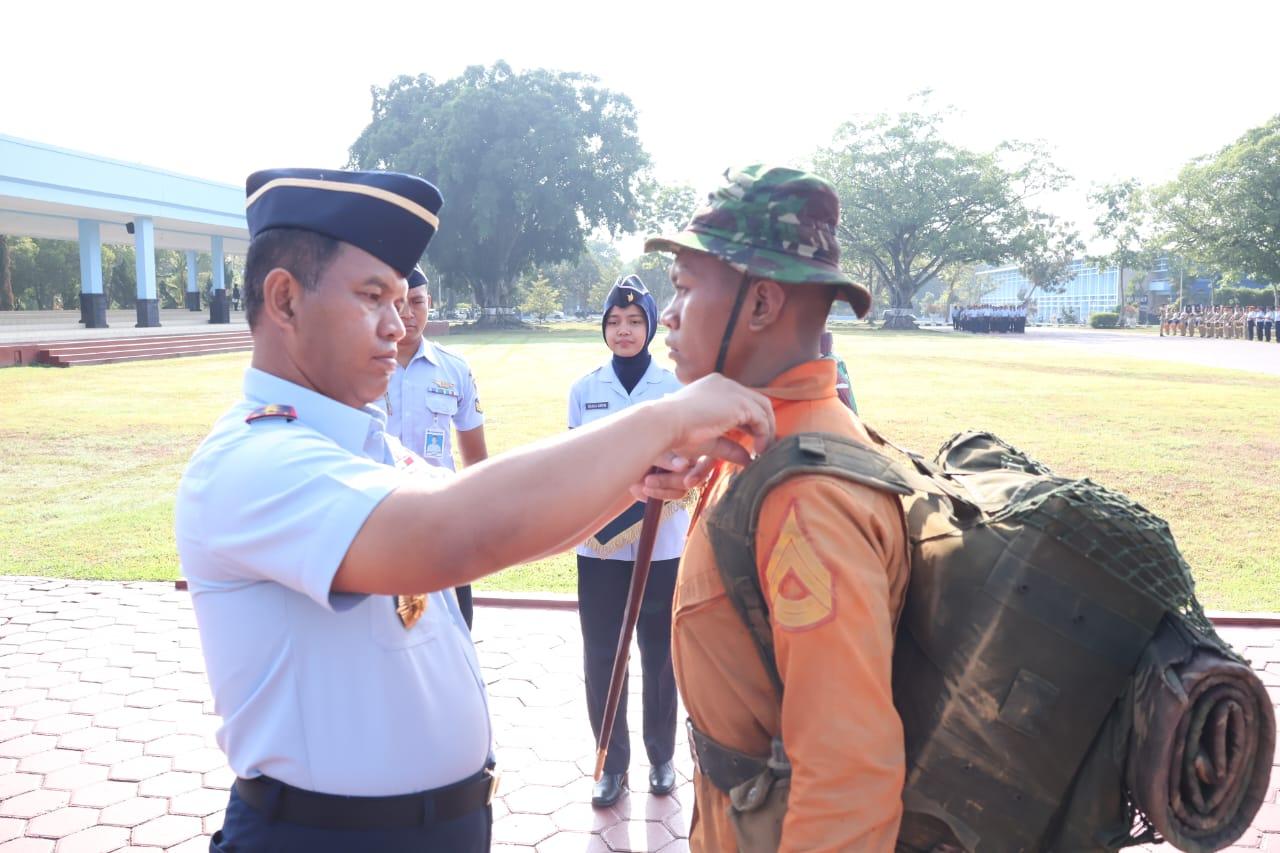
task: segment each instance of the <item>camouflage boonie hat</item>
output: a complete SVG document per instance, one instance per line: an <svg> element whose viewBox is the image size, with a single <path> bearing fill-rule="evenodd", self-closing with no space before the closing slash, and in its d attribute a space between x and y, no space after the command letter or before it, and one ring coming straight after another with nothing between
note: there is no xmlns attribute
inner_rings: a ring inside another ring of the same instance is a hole
<svg viewBox="0 0 1280 853"><path fill-rule="evenodd" d="M743 272L785 284L841 284L840 292L860 318L870 310L871 296L867 287L852 280L840 268L836 227L839 216L839 199L829 183L816 175L795 169L758 164L726 172L727 184L710 194L708 206L696 212L688 226L677 234L647 239L644 247L646 252L663 251L677 253L686 248L711 254Z"/></svg>

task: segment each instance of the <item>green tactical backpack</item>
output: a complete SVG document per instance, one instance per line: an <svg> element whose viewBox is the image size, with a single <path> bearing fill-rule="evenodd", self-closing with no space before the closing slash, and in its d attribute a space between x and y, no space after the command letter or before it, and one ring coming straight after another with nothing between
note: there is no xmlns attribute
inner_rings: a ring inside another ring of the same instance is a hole
<svg viewBox="0 0 1280 853"><path fill-rule="evenodd" d="M966 432L947 441L932 462L900 448L901 460L844 437L817 433L790 436L778 442L736 477L707 517L708 533L728 596L746 625L775 687L783 688L775 664L768 609L756 572L755 537L760 506L771 487L789 477L810 472L839 477L897 495L902 499L909 537L911 577L895 643L893 697L904 724L907 770L899 851L962 849L976 853L1111 850L1160 839L1146 816L1163 808L1167 786L1147 784L1161 803L1135 802L1131 749L1142 733L1134 735L1134 709L1169 679L1164 668L1144 676L1140 664L1157 634L1172 634L1179 650L1205 649L1257 681L1213 630L1194 595L1193 583L1165 522L1126 498L1088 481L1056 477L1049 469L989 433ZM1274 721L1260 682L1232 701L1265 705L1251 711L1256 736L1243 753L1238 739L1228 744L1234 781L1229 792L1192 779L1186 798L1209 792L1217 823L1192 816L1190 827L1159 828L1185 850L1219 850L1244 832L1261 803L1274 746ZM1238 720L1219 725L1236 737L1242 727Z"/></svg>

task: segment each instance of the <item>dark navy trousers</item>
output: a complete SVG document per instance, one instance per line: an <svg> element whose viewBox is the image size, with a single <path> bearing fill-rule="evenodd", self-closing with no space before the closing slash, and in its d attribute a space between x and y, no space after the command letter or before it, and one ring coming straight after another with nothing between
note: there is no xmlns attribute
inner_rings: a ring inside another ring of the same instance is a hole
<svg viewBox="0 0 1280 853"><path fill-rule="evenodd" d="M672 603L679 559L653 561L636 630L641 659L643 710L643 740L651 767L673 759L677 717L677 694L671 658ZM594 737L599 740L614 657L623 620L633 567L633 562L577 556L579 612L584 648L584 668L588 713ZM630 762L630 741L627 720L627 691L624 687L610 738L605 773L626 773Z"/></svg>
<svg viewBox="0 0 1280 853"><path fill-rule="evenodd" d="M210 853L412 853L486 853L491 849L492 807L484 807L451 821L443 821L409 829L379 830L330 830L276 821L252 808L240 799L233 786L222 829L210 839Z"/></svg>

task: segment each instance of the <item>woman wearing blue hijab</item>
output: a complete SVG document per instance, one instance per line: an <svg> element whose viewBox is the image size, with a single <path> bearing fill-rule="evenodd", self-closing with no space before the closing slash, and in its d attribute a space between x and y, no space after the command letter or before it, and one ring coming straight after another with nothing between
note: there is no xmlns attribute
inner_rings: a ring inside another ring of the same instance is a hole
<svg viewBox="0 0 1280 853"><path fill-rule="evenodd" d="M678 502L666 505L654 548L652 565L636 630L643 678L643 739L650 767L649 792L658 795L670 794L677 782L673 762L677 708L676 690L670 652L671 612L676 572L689 524L688 512ZM568 420L570 429L602 418L640 402L656 399L681 388L673 373L654 363L648 349L657 329L657 305L639 277L630 274L616 281L605 302L601 329L612 359L576 381L570 395ZM579 613L583 634L585 675L588 711L593 732L598 740L613 662L621 629L644 505L638 502L577 549ZM630 746L626 707L628 694L624 688L610 739L604 773L593 789L592 805L605 808L616 802L628 786Z"/></svg>

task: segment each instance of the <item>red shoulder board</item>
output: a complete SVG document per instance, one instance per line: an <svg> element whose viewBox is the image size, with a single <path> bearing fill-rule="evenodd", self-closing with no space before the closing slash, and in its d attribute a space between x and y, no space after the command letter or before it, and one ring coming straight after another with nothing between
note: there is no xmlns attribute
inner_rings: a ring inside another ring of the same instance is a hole
<svg viewBox="0 0 1280 853"><path fill-rule="evenodd" d="M290 423L298 417L295 408L289 405L279 404L269 404L255 409L245 418L245 422L250 424L259 420L277 418L282 418Z"/></svg>

